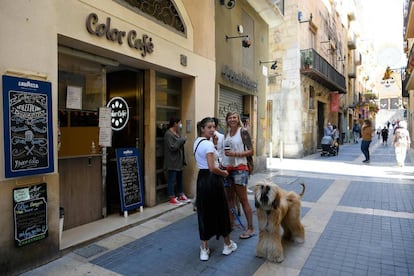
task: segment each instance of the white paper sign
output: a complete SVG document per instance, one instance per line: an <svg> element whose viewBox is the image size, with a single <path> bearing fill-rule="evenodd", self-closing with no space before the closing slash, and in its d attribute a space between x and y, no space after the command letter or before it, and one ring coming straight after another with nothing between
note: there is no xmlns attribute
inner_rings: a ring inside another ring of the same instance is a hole
<svg viewBox="0 0 414 276"><path fill-rule="evenodd" d="M99 145L102 147L111 147L112 145L112 128L110 127L103 127L99 128Z"/></svg>
<svg viewBox="0 0 414 276"><path fill-rule="evenodd" d="M66 108L73 109L82 109L82 87L70 86L68 86L67 89Z"/></svg>
<svg viewBox="0 0 414 276"><path fill-rule="evenodd" d="M100 107L99 110L99 127L101 128L106 127L104 128L109 127L110 129L111 125L111 108L109 107Z"/></svg>

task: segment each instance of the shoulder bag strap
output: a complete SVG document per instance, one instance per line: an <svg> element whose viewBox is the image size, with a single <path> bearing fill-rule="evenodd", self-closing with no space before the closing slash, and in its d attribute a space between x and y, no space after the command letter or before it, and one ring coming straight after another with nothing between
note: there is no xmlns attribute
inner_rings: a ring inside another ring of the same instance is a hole
<svg viewBox="0 0 414 276"><path fill-rule="evenodd" d="M206 141L204 140L208 140L204 138L205 139L201 139L198 143L194 151L194 156L201 142Z"/></svg>

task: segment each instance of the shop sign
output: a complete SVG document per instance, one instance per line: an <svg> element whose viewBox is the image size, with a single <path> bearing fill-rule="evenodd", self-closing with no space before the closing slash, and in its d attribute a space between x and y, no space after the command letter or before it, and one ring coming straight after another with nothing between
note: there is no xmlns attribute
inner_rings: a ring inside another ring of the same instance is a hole
<svg viewBox="0 0 414 276"><path fill-rule="evenodd" d="M123 129L127 124L129 120L129 108L127 103L123 98L119 97L114 97L108 102L107 107L111 108L111 122L112 130L117 131L119 131Z"/></svg>
<svg viewBox="0 0 414 276"><path fill-rule="evenodd" d="M14 235L15 245L19 247L25 245L47 238L48 236L47 190L47 183L42 183L37 185L33 185L28 187L21 187L13 189L13 208L14 230Z"/></svg>
<svg viewBox="0 0 414 276"><path fill-rule="evenodd" d="M258 83L257 82L252 80L247 76L243 73L238 73L234 71L226 65L225 65L222 70L222 77L233 83L245 88L252 90L256 92L257 92Z"/></svg>
<svg viewBox="0 0 414 276"><path fill-rule="evenodd" d="M99 23L99 19L96 13L91 13L87 16L86 23L86 29L90 34L95 35L99 37L106 37L107 40L111 41L116 42L121 46L126 38L129 47L141 52L141 56L144 57L148 54L151 54L154 50L154 45L151 38L147 34L143 34L139 39L137 32L134 30L129 30L128 32L120 30L111 26L111 18L107 16L105 23Z"/></svg>
<svg viewBox="0 0 414 276"><path fill-rule="evenodd" d="M136 209L144 204L143 196L142 191L143 191L142 180L142 173L139 161L139 153L137 148L117 148L116 151L117 166L119 186L121 205L122 211L126 211Z"/></svg>
<svg viewBox="0 0 414 276"><path fill-rule="evenodd" d="M5 174L6 178L48 173L54 171L53 148L52 110L51 83L49 82L3 75L3 98L4 132Z"/></svg>

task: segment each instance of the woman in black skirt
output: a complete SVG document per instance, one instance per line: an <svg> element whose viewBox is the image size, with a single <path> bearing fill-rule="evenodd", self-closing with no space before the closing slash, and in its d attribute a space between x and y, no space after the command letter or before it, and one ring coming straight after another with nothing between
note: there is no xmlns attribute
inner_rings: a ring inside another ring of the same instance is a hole
<svg viewBox="0 0 414 276"><path fill-rule="evenodd" d="M197 181L197 189L196 202L199 230L199 234L201 242L200 253L200 261L208 261L210 252L208 245L208 240L215 235L217 239L223 235L225 243L221 254L228 255L237 249L237 245L230 238L231 226L228 211L228 207L224 187L224 178L228 176L228 172L224 169L220 169L218 161L218 154L211 139L214 135L215 127L213 118L206 117L197 124L198 138L195 140L193 150L199 171Z"/></svg>

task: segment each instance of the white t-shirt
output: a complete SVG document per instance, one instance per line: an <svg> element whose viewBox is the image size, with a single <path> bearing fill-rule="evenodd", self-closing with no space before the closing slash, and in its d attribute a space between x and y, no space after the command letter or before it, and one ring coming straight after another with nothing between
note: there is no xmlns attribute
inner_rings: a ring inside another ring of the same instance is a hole
<svg viewBox="0 0 414 276"><path fill-rule="evenodd" d="M224 148L223 144L224 140L224 135L221 133L217 131L216 130L214 134L218 137L217 144L217 150L220 162L221 162L224 155Z"/></svg>
<svg viewBox="0 0 414 276"><path fill-rule="evenodd" d="M230 145L230 147L231 151L236 152L244 152L245 150L243 141L241 137L241 128L239 128L235 134L234 136L230 136L230 133L227 133L226 137L224 139L223 146ZM247 161L246 157L239 157L227 156L223 153L223 160L222 162L224 166L230 166L237 167L237 166L242 164L246 165Z"/></svg>
<svg viewBox="0 0 414 276"><path fill-rule="evenodd" d="M208 165L207 156L208 153L214 153L215 166L218 166L218 154L214 146L213 142L203 137L198 137L195 141L193 146L193 150L195 158L197 162L197 165L199 169L208 169ZM206 141L201 141L201 140L205 140ZM197 151L196 149L197 146Z"/></svg>

